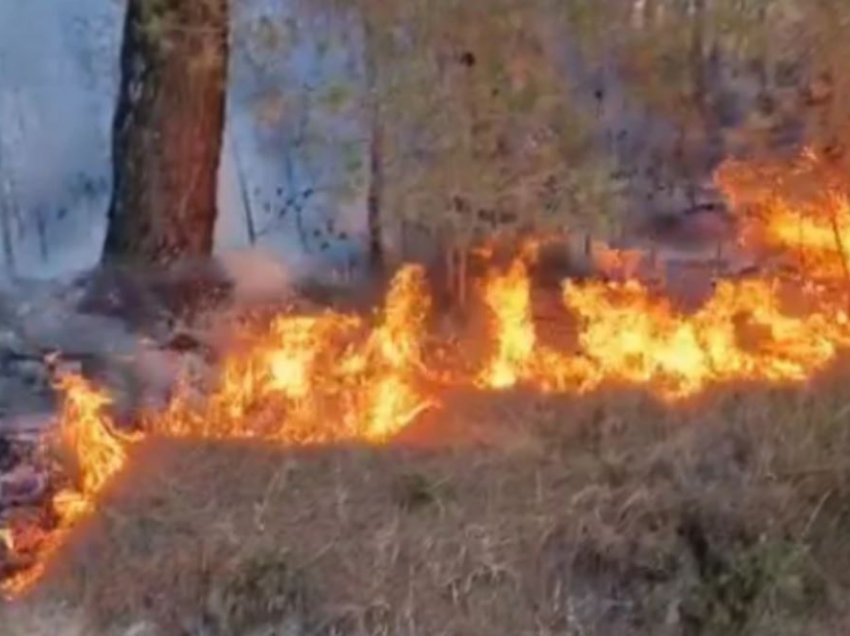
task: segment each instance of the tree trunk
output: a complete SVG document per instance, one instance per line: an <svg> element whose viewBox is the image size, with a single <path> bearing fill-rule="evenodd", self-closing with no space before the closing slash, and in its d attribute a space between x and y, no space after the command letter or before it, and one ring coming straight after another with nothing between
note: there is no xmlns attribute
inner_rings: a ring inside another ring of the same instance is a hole
<svg viewBox="0 0 850 636"><path fill-rule="evenodd" d="M129 0L121 58L121 83L113 130L114 191L110 205L104 255L106 261L128 261L167 264L184 257L209 255L212 248L216 211L217 177L223 135L228 49L228 0Z"/></svg>
<svg viewBox="0 0 850 636"><path fill-rule="evenodd" d="M705 0L693 0L693 18L690 57L691 69L694 93L698 111L703 117L705 116L707 87L706 82L704 58L706 17Z"/></svg>
<svg viewBox="0 0 850 636"><path fill-rule="evenodd" d="M465 245L457 249L457 297L458 303L461 308L465 308L467 304L468 262L469 252L469 246Z"/></svg>
<svg viewBox="0 0 850 636"><path fill-rule="evenodd" d="M369 262L372 272L381 272L385 264L385 259L382 236L382 204L384 175L383 170L383 132L378 91L376 36L368 14L363 16L366 79L369 96L368 100L370 137L369 142L369 162L370 178L367 195L367 215Z"/></svg>
<svg viewBox="0 0 850 636"><path fill-rule="evenodd" d="M49 249L47 239L47 223L43 209L40 208L35 211L35 218L41 256L44 263L49 262Z"/></svg>
<svg viewBox="0 0 850 636"><path fill-rule="evenodd" d="M0 172L0 236L4 257L3 263L9 278L14 278L16 274L16 261L13 240L13 229L12 225L13 215L12 207L15 203L16 193L11 182L10 169L5 166L3 161L0 161L0 167L4 168L8 174L5 178Z"/></svg>
<svg viewBox="0 0 850 636"><path fill-rule="evenodd" d="M14 278L16 274L15 254L13 245L12 234L12 223L10 207L13 203L10 195L3 192L0 187L0 228L2 231L2 243L4 255L4 265L9 278Z"/></svg>
<svg viewBox="0 0 850 636"><path fill-rule="evenodd" d="M693 0L692 9L691 40L690 44L689 59L692 88L692 93L691 97L702 132L706 139L711 135L711 118L708 109L706 72L704 56L705 40L705 7L704 0Z"/></svg>

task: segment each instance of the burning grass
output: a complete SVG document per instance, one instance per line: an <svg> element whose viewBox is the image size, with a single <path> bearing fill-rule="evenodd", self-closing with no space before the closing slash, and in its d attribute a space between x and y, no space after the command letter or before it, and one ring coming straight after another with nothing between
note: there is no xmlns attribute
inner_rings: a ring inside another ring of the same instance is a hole
<svg viewBox="0 0 850 636"><path fill-rule="evenodd" d="M457 394L447 405L460 421L476 420L487 435L443 445L445 429L423 420L405 438L382 447L356 445L286 449L262 444L158 439L142 443L128 469L100 503L101 512L68 545L43 592L83 607L93 633L131 617L159 622L165 632L242 634L260 626L290 624L293 634L465 633L486 635L526 633L531 625L541 633L634 634L835 634L848 628L844 599L850 550L846 537L849 444L845 371L837 371L809 391L762 388L711 395L685 409L670 410L644 392L617 391L577 400L511 392L487 401Z"/></svg>
<svg viewBox="0 0 850 636"><path fill-rule="evenodd" d="M546 633L658 633L747 633L779 626L793 634L796 602L805 620L843 618L829 603L844 581L817 552L827 542L844 558L841 480L845 473L847 407L824 374L839 364L850 339L846 285L850 280L843 246L848 200L830 180L824 201L802 203L720 173L734 202L750 192L757 215L742 215L743 241L757 237L773 251L805 254L793 276L769 270L745 279L721 279L701 307L688 311L635 277L635 256L607 259L606 271L626 268L620 281L568 281L563 285L559 319L574 326L571 345L554 346L536 320L530 275L535 250L526 246L506 271L495 269L481 281L481 308L490 319L487 334L473 334L471 343L434 336L426 272L416 265L399 269L375 315L337 312L285 313L240 329L212 385L198 389L188 377L165 412L145 414L142 449L116 432L103 410L108 398L77 377L60 379L66 395L60 433L79 478L52 499L57 529L42 541L33 567L4 582L11 596L28 590L52 564L74 525L87 518L94 529L62 567L78 582L70 588L102 624L124 614L148 614L171 630L243 633L270 619L291 620L296 633L522 633L535 624ZM94 574L85 563L101 560L82 544L116 552ZM802 219L796 244L784 229L794 215ZM485 341L486 356L470 362L467 352ZM410 450L426 441L433 451ZM486 440L487 451L466 442Z"/></svg>
<svg viewBox="0 0 850 636"><path fill-rule="evenodd" d="M66 394L55 441L59 447L60 456L64 455L66 468L73 478L70 484L58 490L52 497L52 512L55 517L55 526L50 533L39 540L33 565L2 582L2 591L12 596L26 592L39 580L56 552L63 544L69 531L93 512L97 496L123 467L128 455L125 444L132 440L115 432L104 413L104 408L110 401L108 396L77 376L67 375L59 378L58 385ZM10 548L14 550L17 542L34 529L24 527L18 537L13 533L9 540Z"/></svg>

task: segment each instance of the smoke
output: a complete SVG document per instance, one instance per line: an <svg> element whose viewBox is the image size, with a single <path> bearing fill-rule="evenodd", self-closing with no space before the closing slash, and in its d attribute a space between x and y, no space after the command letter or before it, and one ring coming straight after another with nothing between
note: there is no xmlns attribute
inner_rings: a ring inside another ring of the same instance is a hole
<svg viewBox="0 0 850 636"><path fill-rule="evenodd" d="M293 268L285 266L279 259L259 247L225 251L216 256L231 283L233 299L236 305L243 305L279 301L287 298L294 282Z"/></svg>

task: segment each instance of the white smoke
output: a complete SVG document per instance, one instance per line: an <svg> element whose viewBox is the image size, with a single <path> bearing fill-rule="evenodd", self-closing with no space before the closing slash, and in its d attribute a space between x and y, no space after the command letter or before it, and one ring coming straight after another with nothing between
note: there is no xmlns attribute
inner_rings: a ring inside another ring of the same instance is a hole
<svg viewBox="0 0 850 636"><path fill-rule="evenodd" d="M216 256L233 286L233 300L238 305L280 301L287 297L294 281L291 267L287 267L277 258L270 253L260 248L248 248L221 252Z"/></svg>

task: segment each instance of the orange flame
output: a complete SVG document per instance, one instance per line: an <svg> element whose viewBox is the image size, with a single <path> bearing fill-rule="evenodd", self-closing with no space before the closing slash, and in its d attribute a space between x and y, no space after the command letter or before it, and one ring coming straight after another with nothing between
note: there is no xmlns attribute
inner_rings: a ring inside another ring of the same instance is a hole
<svg viewBox="0 0 850 636"><path fill-rule="evenodd" d="M544 390L588 391L606 382L624 382L644 385L669 400L690 396L715 383L741 381L800 382L836 358L840 350L850 344L847 305L829 291L838 283L850 284L847 248L850 244L850 202L846 193L833 184L809 200L782 195L783 179L754 179L743 167L730 164L721 169L719 180L735 205L759 208L760 215L747 219L742 237L784 252L795 250L804 254L803 280L786 281L771 273L747 280L720 280L711 298L697 312L685 313L632 277L640 260L639 253L600 249L602 270L616 272L624 282L565 283L563 294L564 305L579 321L574 355L540 346L532 317L529 274L519 258L507 274L488 279L483 298L493 317L495 352L482 373L480 385L498 389L526 383ZM811 156L800 170L811 170Z"/></svg>
<svg viewBox="0 0 850 636"><path fill-rule="evenodd" d="M127 459L125 440L117 435L103 411L110 402L109 397L102 391L92 386L84 379L75 375L63 375L58 380L58 388L63 391L64 397L59 423L58 435L61 445L77 468L78 477L75 484L56 493L53 499L53 508L58 518L57 528L42 541L34 566L2 582L0 589L4 595L15 596L25 593L40 579L57 551L63 544L70 529L95 509L97 497L114 475L120 471Z"/></svg>
<svg viewBox="0 0 850 636"><path fill-rule="evenodd" d="M505 276L493 275L486 281L484 288L484 301L493 315L496 344L496 352L481 376L480 383L490 388L499 389L513 386L526 375L534 353L536 338L532 318L530 292L531 288L526 264L520 259L516 259Z"/></svg>
<svg viewBox="0 0 850 636"><path fill-rule="evenodd" d="M564 292L565 304L584 320L579 337L582 353L592 361L595 373L586 380L586 387L608 380L648 384L667 397L682 397L694 394L712 383L746 380L786 381L803 379L835 357L838 345L847 338L846 317L841 314L815 312L797 316L782 307L778 282L769 280L721 281L710 300L694 315L676 311L666 299L652 297L646 288L633 281L622 284L566 285Z"/></svg>
<svg viewBox="0 0 850 636"><path fill-rule="evenodd" d="M373 333L367 345L367 352L372 354L377 378L368 394L364 432L366 439L378 440L386 439L404 428L422 411L435 405L435 401L420 394L415 386L414 375L423 369L422 350L422 339L431 305L424 269L420 266L405 266L393 279L387 297L382 324Z"/></svg>
<svg viewBox="0 0 850 636"><path fill-rule="evenodd" d="M392 281L378 327L364 337L365 322L357 316L328 312L315 316L285 315L276 317L269 328L246 334L244 345L224 361L218 388L199 408L190 407L185 391L181 392L165 414L154 416L152 427L165 435L213 438L256 438L292 444L319 443L352 438L382 439L399 430L432 402L418 394L412 377L421 367L421 340L430 305L423 268L410 265L400 270Z"/></svg>
<svg viewBox="0 0 850 636"><path fill-rule="evenodd" d="M490 279L485 289L486 302L494 316L495 353L482 374L481 384L497 390L525 382L547 391L587 391L607 382L624 382L645 385L667 399L687 397L719 382L762 380L776 382L803 380L835 358L840 348L850 343L850 327L845 311L821 301L818 288L811 286L797 291L797 298L785 299L780 280L764 279L719 282L712 297L695 314L676 309L668 299L656 295L638 281L565 283L563 297L565 308L578 318L577 351L572 355L539 345L530 309L530 285L525 267L517 260L508 274Z"/></svg>
<svg viewBox="0 0 850 636"><path fill-rule="evenodd" d="M831 177L813 194L791 196L789 179L800 172L810 178L817 165L809 157L798 167L766 176L749 166L728 163L717 176L741 218L743 243L797 256L802 268L793 279L774 271L744 280L719 280L711 297L696 311L685 311L637 280L643 255L596 246L596 267L618 281L565 282L560 304L576 321L572 348L550 346L535 325L529 263L534 261L539 243L528 241L506 273L492 273L483 283L483 301L491 317L490 354L477 373L428 368L425 355L431 300L423 267L403 267L391 282L383 308L372 318L328 311L314 315L280 315L264 325L247 327L222 363L215 388L195 391L188 377L165 412L148 415L150 432L167 436L228 439L247 438L290 445L348 440L386 441L410 424L423 410L439 404L429 387L435 378L449 378L455 383L498 390L523 384L547 392L590 392L609 382L642 385L670 402L692 396L719 382L801 382L831 362L850 344L850 321L839 285L847 292L850 276L846 249L850 244L850 198ZM59 520L56 532L44 540L36 566L4 583L2 590L11 595L27 590L42 574L70 528L94 509L99 494L127 460L127 442L116 434L103 411L109 398L77 376L66 376L59 381L65 395L59 433L79 473L76 485L57 494L53 503ZM0 540L14 546L14 536L0 536Z"/></svg>
<svg viewBox="0 0 850 636"><path fill-rule="evenodd" d="M746 244L762 245L797 257L801 272L808 279L842 280L846 284L850 278L848 266L850 243L850 208L846 178L808 148L800 158L788 165L748 164L731 160L720 167L715 181L726 194L742 224L741 241Z"/></svg>

